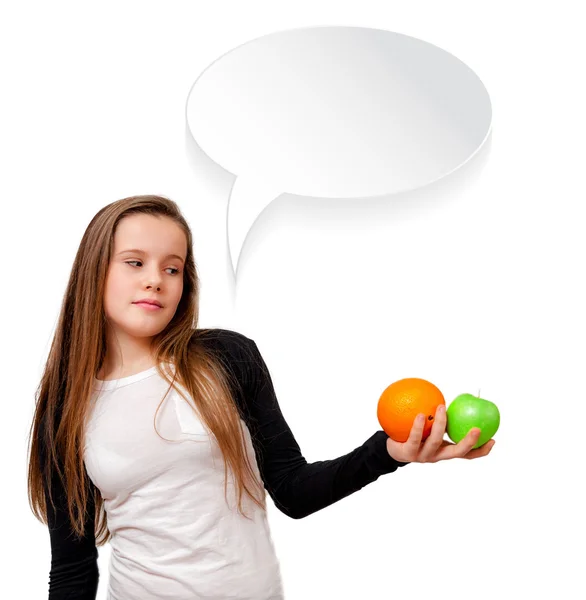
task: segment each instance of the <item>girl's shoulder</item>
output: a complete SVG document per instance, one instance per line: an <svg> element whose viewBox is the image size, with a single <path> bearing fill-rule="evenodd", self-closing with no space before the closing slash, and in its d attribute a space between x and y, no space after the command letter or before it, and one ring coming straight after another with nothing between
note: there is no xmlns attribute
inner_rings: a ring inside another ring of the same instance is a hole
<svg viewBox="0 0 586 600"><path fill-rule="evenodd" d="M192 336L192 341L196 342L200 341L204 343L226 346L228 350L240 350L250 348L253 341L242 333L232 330L220 328L209 328L205 329L195 329Z"/></svg>
<svg viewBox="0 0 586 600"><path fill-rule="evenodd" d="M236 382L237 397L240 398L240 392L244 391L244 400L251 394L255 395L258 389L264 385L267 377L269 376L267 367L254 340L239 332L220 328L198 329L194 331L194 339L197 343L201 343L206 349L219 358Z"/></svg>
<svg viewBox="0 0 586 600"><path fill-rule="evenodd" d="M196 329L193 334L192 341L203 344L205 348L211 350L225 361L231 364L241 365L243 363L258 363L258 350L254 341L242 333L232 330L220 328L211 328L207 329Z"/></svg>

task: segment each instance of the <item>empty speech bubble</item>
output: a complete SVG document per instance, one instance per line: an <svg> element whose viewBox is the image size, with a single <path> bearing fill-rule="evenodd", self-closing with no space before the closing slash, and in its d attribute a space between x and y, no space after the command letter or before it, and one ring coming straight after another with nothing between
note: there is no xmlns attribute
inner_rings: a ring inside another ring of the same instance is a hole
<svg viewBox="0 0 586 600"><path fill-rule="evenodd" d="M275 198L284 193L320 198L365 198L408 191L430 184L458 169L479 151L491 131L492 112L489 94L477 75L459 59L434 45L406 35L379 29L335 26L292 29L260 37L231 50L209 65L194 82L186 101L187 126L196 143L209 158L236 176L228 203L227 237L234 274L247 233L263 209Z"/></svg>

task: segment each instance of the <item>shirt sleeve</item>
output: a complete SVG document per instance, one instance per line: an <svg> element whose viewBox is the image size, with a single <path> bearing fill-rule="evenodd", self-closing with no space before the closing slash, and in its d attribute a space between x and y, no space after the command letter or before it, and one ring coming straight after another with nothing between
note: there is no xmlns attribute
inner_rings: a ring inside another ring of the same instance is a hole
<svg viewBox="0 0 586 600"><path fill-rule="evenodd" d="M99 577L98 562L98 552L95 542L95 504L93 494L89 494L85 524L85 535L80 540L73 530L69 516L64 488L57 470L53 469L50 485L55 506L55 510L49 500L47 482L43 482L47 507L47 517L51 548L51 564L49 578L49 600L95 600L97 593ZM40 446L41 468L43 468L47 455L46 447L41 440Z"/></svg>
<svg viewBox="0 0 586 600"><path fill-rule="evenodd" d="M255 342L245 337L248 348L244 379L244 412L255 450L258 464L265 488L278 508L293 519L303 518L348 496L378 479L381 475L393 472L409 463L396 461L389 454L386 448L387 435L382 429L376 432L360 446L340 457L309 463L304 457L297 442L280 409L270 374Z"/></svg>

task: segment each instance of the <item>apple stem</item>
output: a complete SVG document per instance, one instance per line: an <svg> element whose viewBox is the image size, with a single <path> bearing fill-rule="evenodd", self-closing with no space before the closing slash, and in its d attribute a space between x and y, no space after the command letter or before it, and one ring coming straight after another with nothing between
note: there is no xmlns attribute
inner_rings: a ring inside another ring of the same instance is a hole
<svg viewBox="0 0 586 600"><path fill-rule="evenodd" d="M477 397L479 398L480 392L480 387L479 390Z"/></svg>

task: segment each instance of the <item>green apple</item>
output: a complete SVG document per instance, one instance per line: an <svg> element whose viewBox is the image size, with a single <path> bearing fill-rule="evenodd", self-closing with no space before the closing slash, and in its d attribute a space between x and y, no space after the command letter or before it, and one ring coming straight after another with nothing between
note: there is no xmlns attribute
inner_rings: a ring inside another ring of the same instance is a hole
<svg viewBox="0 0 586 600"><path fill-rule="evenodd" d="M478 440L473 448L478 448L491 439L498 430L500 423L500 414L498 408L493 402L465 393L458 396L450 403L446 411L447 424L446 431L449 437L456 444L465 437L472 428L480 428L481 432Z"/></svg>

